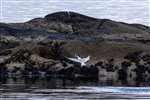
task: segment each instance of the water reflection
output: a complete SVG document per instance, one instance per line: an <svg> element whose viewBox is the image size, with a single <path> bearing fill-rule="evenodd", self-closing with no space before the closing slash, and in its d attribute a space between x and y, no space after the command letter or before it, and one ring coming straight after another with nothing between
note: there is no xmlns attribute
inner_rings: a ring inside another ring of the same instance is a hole
<svg viewBox="0 0 150 100"><path fill-rule="evenodd" d="M69 86L79 86L86 85L103 86L150 86L150 82L140 81L142 80L138 81L140 80L134 81L125 81L106 79L105 80L99 79L100 80L96 79L89 79L73 78L69 78L71 79L65 78L53 78L47 77L43 78L39 77L10 77L12 78L5 77L1 77L0 80L0 86L7 85L12 85L10 84L16 85L20 84L26 86L26 88L29 88L33 86L33 87L46 88L65 88Z"/></svg>
<svg viewBox="0 0 150 100"><path fill-rule="evenodd" d="M6 86L10 86L11 89L11 86L16 85L21 85L25 87L26 88L45 88L43 89L50 88L67 88L69 86L73 87L74 86L89 85L96 85L98 84L98 80L81 79L68 79L52 78L39 78L35 77L29 78L17 78L13 77L15 78L1 78L0 81L0 85L1 87Z"/></svg>
<svg viewBox="0 0 150 100"><path fill-rule="evenodd" d="M13 77L15 78L1 78L0 83L0 100L62 100L66 99L71 100L88 100L111 99L109 98L114 99L123 98L124 100L141 98L144 100L150 99L150 88L146 87L137 87L139 88L131 87L118 87L114 86L117 84L114 81L108 80L104 82L98 80L80 79L67 79L61 78L63 79L53 78L42 78L38 77L26 78L28 77L22 78L17 78Z"/></svg>

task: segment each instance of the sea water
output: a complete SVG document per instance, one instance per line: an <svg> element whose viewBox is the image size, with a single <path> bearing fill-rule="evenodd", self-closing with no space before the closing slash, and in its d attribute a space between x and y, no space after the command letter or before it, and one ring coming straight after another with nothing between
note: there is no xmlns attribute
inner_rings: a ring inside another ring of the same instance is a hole
<svg viewBox="0 0 150 100"><path fill-rule="evenodd" d="M101 82L94 80L73 79L54 79L48 78L46 79L7 79L4 81L1 80L0 87L0 100L108 100L106 99L113 100L129 100L127 99L134 100L149 100L150 98L150 87L135 87L121 86L117 86L101 85Z"/></svg>

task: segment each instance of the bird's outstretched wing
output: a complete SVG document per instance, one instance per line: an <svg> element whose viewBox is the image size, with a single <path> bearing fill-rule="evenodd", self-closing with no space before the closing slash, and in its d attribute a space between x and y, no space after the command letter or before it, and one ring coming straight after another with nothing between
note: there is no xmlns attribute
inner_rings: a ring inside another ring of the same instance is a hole
<svg viewBox="0 0 150 100"><path fill-rule="evenodd" d="M75 53L75 57L77 57L77 59L81 59L81 57L80 57L76 54Z"/></svg>
<svg viewBox="0 0 150 100"><path fill-rule="evenodd" d="M80 62L78 59L74 58L68 58L67 56L67 60L68 59L75 62Z"/></svg>
<svg viewBox="0 0 150 100"><path fill-rule="evenodd" d="M85 63L86 62L90 60L90 56L87 57L82 59Z"/></svg>

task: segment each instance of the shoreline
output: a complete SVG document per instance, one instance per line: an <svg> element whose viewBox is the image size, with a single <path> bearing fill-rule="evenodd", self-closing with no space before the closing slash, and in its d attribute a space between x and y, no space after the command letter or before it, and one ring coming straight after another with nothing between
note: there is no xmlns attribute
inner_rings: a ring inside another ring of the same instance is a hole
<svg viewBox="0 0 150 100"><path fill-rule="evenodd" d="M66 60L58 61L56 62L54 59L55 64L50 63L50 65L43 62L43 65L37 65L32 62L33 63L26 63L21 66L18 64L20 66L11 66L11 64L6 66L1 66L0 69L0 73L1 79L14 78L20 77L25 78L51 78L60 78L64 79L69 78L74 79L78 78L85 79L96 79L100 81L100 82L111 81L116 83L117 84L125 84L130 83L134 84L137 83L139 85L144 83L148 83L150 74L149 64L149 59L146 58L150 56L147 54L135 52L126 56L126 60L119 62L117 62L116 64L115 59L110 59L106 61L100 61L93 65L89 65L81 67L79 64L77 64L65 61ZM13 65L17 65L17 62L16 64ZM10 70L8 69L11 68Z"/></svg>

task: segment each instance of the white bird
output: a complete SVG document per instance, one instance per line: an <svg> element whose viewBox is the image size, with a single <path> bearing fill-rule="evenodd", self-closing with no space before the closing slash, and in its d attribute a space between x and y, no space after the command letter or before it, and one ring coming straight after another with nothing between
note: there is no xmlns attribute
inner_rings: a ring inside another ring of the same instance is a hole
<svg viewBox="0 0 150 100"><path fill-rule="evenodd" d="M72 58L66 57L70 60L81 64L81 67L87 65L85 63L90 60L90 56L86 57L87 58L82 58L76 55L77 58Z"/></svg>

